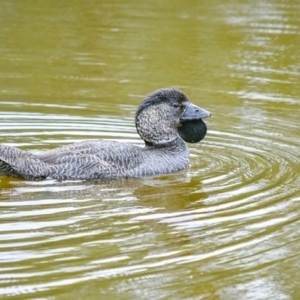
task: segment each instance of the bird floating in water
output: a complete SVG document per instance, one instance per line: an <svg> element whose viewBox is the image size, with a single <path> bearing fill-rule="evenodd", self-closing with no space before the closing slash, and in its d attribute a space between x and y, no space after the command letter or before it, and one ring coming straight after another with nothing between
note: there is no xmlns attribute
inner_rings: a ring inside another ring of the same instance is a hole
<svg viewBox="0 0 300 300"><path fill-rule="evenodd" d="M207 128L202 119L211 116L209 112L191 103L183 92L174 88L164 88L147 95L138 108L135 117L135 124L138 133L145 143L144 147L122 142L102 140L88 140L61 147L35 154L7 145L0 145L0 175L3 175L31 180L53 179L60 180L107 180L125 178L136 178L176 172L189 167L189 151L185 142L196 143L202 140L206 136Z"/></svg>

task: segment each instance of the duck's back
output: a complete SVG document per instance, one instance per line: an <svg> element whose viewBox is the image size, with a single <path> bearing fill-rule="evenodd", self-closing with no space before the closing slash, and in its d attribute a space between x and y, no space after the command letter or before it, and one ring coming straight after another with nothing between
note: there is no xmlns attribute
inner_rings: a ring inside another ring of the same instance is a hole
<svg viewBox="0 0 300 300"><path fill-rule="evenodd" d="M116 178L127 177L130 170L136 169L143 161L142 148L131 144L113 141L93 140L91 141L85 141L65 146L36 155L34 157L44 163L46 168L50 170L48 177L61 180L62 179L112 179Z"/></svg>

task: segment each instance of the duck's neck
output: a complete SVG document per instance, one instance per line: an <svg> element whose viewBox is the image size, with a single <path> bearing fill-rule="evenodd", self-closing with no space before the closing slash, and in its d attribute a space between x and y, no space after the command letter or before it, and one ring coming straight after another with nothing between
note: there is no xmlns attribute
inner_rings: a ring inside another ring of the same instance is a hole
<svg viewBox="0 0 300 300"><path fill-rule="evenodd" d="M151 142L145 141L145 145L147 149L154 149L152 150L161 149L159 150L165 149L169 152L172 153L176 152L180 152L184 151L188 149L186 144L178 135L177 137L169 142L163 143L158 143L158 144Z"/></svg>

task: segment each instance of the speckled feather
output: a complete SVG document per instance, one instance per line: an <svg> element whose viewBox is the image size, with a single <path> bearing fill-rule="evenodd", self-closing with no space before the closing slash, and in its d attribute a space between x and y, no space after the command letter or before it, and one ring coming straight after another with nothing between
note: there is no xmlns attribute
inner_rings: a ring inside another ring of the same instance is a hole
<svg viewBox="0 0 300 300"><path fill-rule="evenodd" d="M99 180L149 176L176 172L189 166L189 152L185 143L178 134L178 127L181 126L180 117L184 111L174 107L174 103L187 105L190 103L185 94L176 89L162 89L147 96L138 109L136 116L136 129L146 144L144 148L132 144L114 141L94 140L85 141L34 154L6 145L0 145L0 174L15 177L33 180L38 180L49 178L60 180L73 179L94 179ZM199 128L205 125L200 119L201 123ZM186 139L189 134L185 132ZM184 132L184 126L180 130Z"/></svg>

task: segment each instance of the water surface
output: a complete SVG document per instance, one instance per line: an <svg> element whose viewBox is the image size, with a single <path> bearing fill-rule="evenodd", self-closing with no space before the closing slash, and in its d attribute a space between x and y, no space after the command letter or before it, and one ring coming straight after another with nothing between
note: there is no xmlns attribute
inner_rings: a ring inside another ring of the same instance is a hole
<svg viewBox="0 0 300 300"><path fill-rule="evenodd" d="M135 131L134 118L135 109L146 94L162 87L175 86L183 90L194 103L212 112L214 116L207 121L209 132L203 142L190 145L191 166L188 172L160 177L104 183L72 181L59 183L54 181L33 182L0 177L0 299L287 299L299 299L300 195L299 139L300 5L295 1L186 1L174 4L171 0L138 2L133 0L124 2L74 1L70 4L50 1L12 1L2 0L0 6L0 142L32 151L39 151L86 139L111 139L144 145Z"/></svg>

